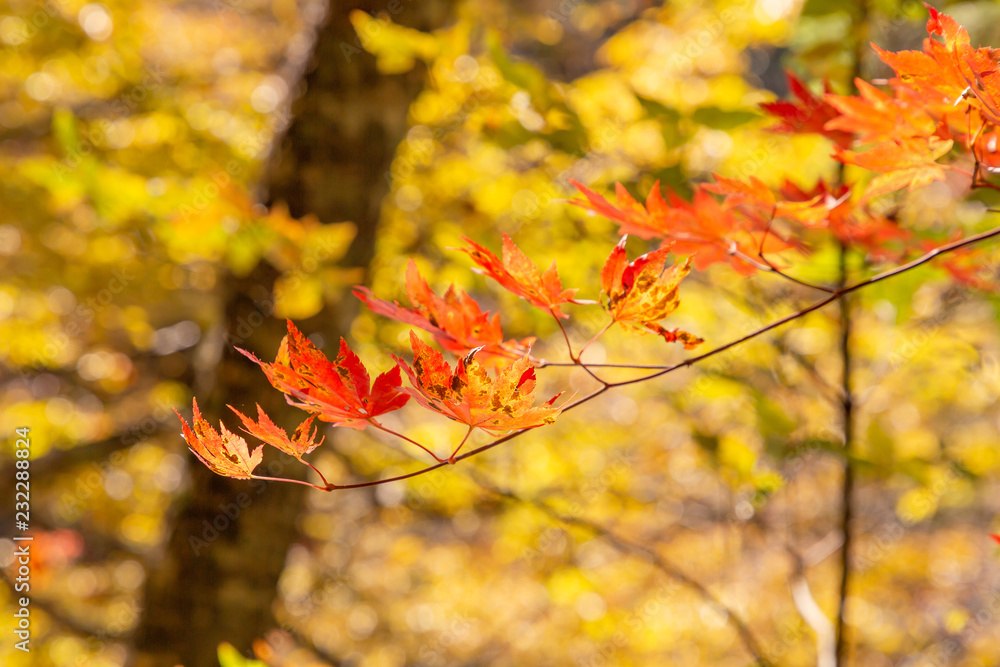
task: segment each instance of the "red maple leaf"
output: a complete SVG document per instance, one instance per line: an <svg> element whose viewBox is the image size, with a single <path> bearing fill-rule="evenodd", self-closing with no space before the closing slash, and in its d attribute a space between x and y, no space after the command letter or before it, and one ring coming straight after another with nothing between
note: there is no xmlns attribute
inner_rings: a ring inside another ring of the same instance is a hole
<svg viewBox="0 0 1000 667"><path fill-rule="evenodd" d="M786 76L790 91L797 101L781 100L760 105L762 109L782 120L773 130L780 132L797 133L818 133L830 139L839 147L846 148L852 144L853 136L849 133L827 127L827 123L839 115L838 109L832 105L823 97L813 94L805 84L788 70ZM825 91L828 95L832 91L828 82L825 85Z"/></svg>
<svg viewBox="0 0 1000 667"><path fill-rule="evenodd" d="M826 217L826 207L819 196L810 199L786 201L778 200L772 190L760 180L752 176L745 180L732 179L713 173L716 183L701 185L704 190L725 196L723 205L727 208L742 207L746 216L750 218L754 228L764 228L774 219L783 219L798 222L807 226ZM786 249L789 245L778 242L769 235L767 240L778 245L770 251Z"/></svg>
<svg viewBox="0 0 1000 667"><path fill-rule="evenodd" d="M506 289L535 305L550 312L556 317L569 317L558 308L563 303L581 304L590 302L574 299L576 289L563 289L554 261L544 272L522 252L508 235L503 234L502 260L496 257L491 251L467 238L462 238L470 247L460 249L468 254L480 267L477 272L490 276Z"/></svg>
<svg viewBox="0 0 1000 667"><path fill-rule="evenodd" d="M657 323L676 310L680 302L678 293L680 281L689 273L689 261L666 268L666 261L672 249L670 244L640 256L632 261L628 261L625 246L628 236L624 236L611 252L602 270L601 277L602 290L607 297L606 309L623 328L656 333L669 342L681 341L687 349L693 349L704 340L680 329L668 330Z"/></svg>
<svg viewBox="0 0 1000 667"><path fill-rule="evenodd" d="M475 360L475 351L457 361L454 371L440 353L423 342L411 331L411 343L414 354L412 367L400 358L395 358L413 385L405 389L420 404L455 421L496 434L518 429L534 428L553 423L561 408L552 406L559 394L540 406L534 406L535 371L526 355L498 371L495 379L491 378L485 367Z"/></svg>
<svg viewBox="0 0 1000 667"><path fill-rule="evenodd" d="M262 362L251 353L241 349L242 353L260 366L273 386L287 395L286 399L290 404L318 415L321 420L340 426L363 429L374 417L402 408L410 397L400 389L402 381L398 366L380 375L372 382L359 358L342 338L338 355L332 363L288 320L288 333L282 341L274 363Z"/></svg>
<svg viewBox="0 0 1000 667"><path fill-rule="evenodd" d="M535 338L504 341L499 316L482 310L477 302L461 290L451 285L442 298L434 294L412 260L407 265L405 289L413 307L407 309L396 302L389 302L376 298L367 287L355 286L354 293L373 312L417 327L431 333L444 348L457 356L463 356L473 349L481 348L480 355L487 357L517 358L525 354Z"/></svg>

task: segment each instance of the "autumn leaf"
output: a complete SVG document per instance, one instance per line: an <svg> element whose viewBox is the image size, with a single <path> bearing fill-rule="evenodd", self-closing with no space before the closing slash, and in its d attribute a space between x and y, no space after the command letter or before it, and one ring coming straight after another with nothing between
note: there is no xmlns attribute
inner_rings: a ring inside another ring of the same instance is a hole
<svg viewBox="0 0 1000 667"><path fill-rule="evenodd" d="M1000 544L1000 535L996 534L990 534L990 536L993 540L999 544Z"/></svg>
<svg viewBox="0 0 1000 667"><path fill-rule="evenodd" d="M174 409L182 424L182 433L189 448L201 462L216 474L237 479L250 479L254 477L253 471L262 462L262 445L249 452L247 443L242 437L227 430L224 424L220 424L221 433L216 430L202 417L196 399L193 403L193 428L189 426L185 419Z"/></svg>
<svg viewBox="0 0 1000 667"><path fill-rule="evenodd" d="M831 130L840 130L855 134L862 142L904 137L929 137L935 134L939 123L927 113L925 105L920 98L912 94L906 95L905 89L897 89L897 97L890 97L862 79L856 79L855 83L859 92L859 96L841 96L829 94L825 97L841 114L826 123L825 128Z"/></svg>
<svg viewBox="0 0 1000 667"><path fill-rule="evenodd" d="M774 219L783 219L797 222L809 226L826 217L826 208L820 196L805 200L791 201L778 200L771 188L755 177L751 176L746 180L732 179L713 173L716 183L701 185L704 190L725 196L723 206L729 208L740 206L745 209L745 213L757 227L765 227ZM772 250L786 249L790 245L779 243L779 247ZM769 242L773 233L768 235Z"/></svg>
<svg viewBox="0 0 1000 667"><path fill-rule="evenodd" d="M971 46L968 31L951 17L925 4L930 15L927 24L928 35L942 37L941 42L930 37L924 40L922 51L887 52L873 45L880 58L896 72L898 78L889 82L893 85L910 88L924 94L926 103L937 106L942 111L949 106L974 109L989 123L1000 124L1000 74L997 67L1000 50L986 47L977 49Z"/></svg>
<svg viewBox="0 0 1000 667"><path fill-rule="evenodd" d="M846 148L851 145L853 138L849 133L828 127L828 123L839 115L838 109L820 96L814 95L803 82L790 72L786 72L789 89L797 101L781 100L760 105L763 110L781 119L780 123L774 127L774 131L792 133L816 133L828 137L839 147ZM832 92L828 82L825 86L825 93Z"/></svg>
<svg viewBox="0 0 1000 667"><path fill-rule="evenodd" d="M912 190L938 180L945 180L946 165L937 164L937 160L950 150L954 142L934 137L925 138L905 138L884 142L867 151L855 152L836 148L836 159L845 164L856 165L869 170L882 173L870 182L865 192L865 199L905 188Z"/></svg>
<svg viewBox="0 0 1000 667"><path fill-rule="evenodd" d="M674 253L692 256L693 265L700 271L715 263L728 263L740 274L749 275L757 271L754 265L738 255L756 254L757 241L743 225L755 222L739 215L736 211L719 203L705 187L698 187L690 203L670 191L665 201L659 190L659 182L654 183L646 199L645 207L637 202L621 184L616 184L616 205L612 205L600 195L574 180L570 180L587 200L571 200L570 203L619 222L619 234L639 236L644 239L660 238L674 241ZM769 251L787 247L771 235Z"/></svg>
<svg viewBox="0 0 1000 667"><path fill-rule="evenodd" d="M674 312L679 305L678 285L690 270L688 261L665 268L667 258L672 249L670 245L666 245L655 251L642 255L631 262L627 259L625 247L628 236L624 236L612 251L602 270L601 277L602 289L608 300L606 308L614 320L624 328L656 333L669 342L681 341L687 349L692 349L705 341L690 333L676 329L670 331L656 323Z"/></svg>
<svg viewBox="0 0 1000 667"><path fill-rule="evenodd" d="M872 212L866 205L851 201L849 187L845 185L831 186L820 180L812 191L806 192L790 181L786 181L780 190L781 195L788 200L808 201L819 197L827 213L823 219L810 223L804 223L807 227L815 229L829 229L843 244L865 248L872 259L881 260L900 259L901 251L891 244L896 241L904 241L910 237L910 233L883 215Z"/></svg>
<svg viewBox="0 0 1000 667"><path fill-rule="evenodd" d="M442 297L435 295L411 259L406 270L406 292L413 307L407 309L396 302L389 302L376 298L369 289L361 286L355 287L354 294L374 313L415 326L432 334L442 347L458 356L463 356L473 349L481 348L480 355L504 358L516 358L524 354L533 342L534 338L504 341L499 316L482 310L477 302L461 290L451 286Z"/></svg>
<svg viewBox="0 0 1000 667"><path fill-rule="evenodd" d="M258 417L256 421L242 413L233 406L228 406L241 420L247 433L291 456L301 460L302 456L314 450L323 440L316 441L316 430L311 428L316 415L311 415L298 426L290 439L286 431L274 424L258 403L257 407Z"/></svg>
<svg viewBox="0 0 1000 667"><path fill-rule="evenodd" d="M316 414L321 420L340 426L364 429L369 419L402 408L410 397L401 391L402 380L398 366L382 374L372 384L368 373L358 357L342 338L338 355L332 364L292 323L288 321L288 333L282 341L274 363L262 362L251 353L241 349L242 353L260 366L273 386L286 394L286 400L292 405Z"/></svg>
<svg viewBox="0 0 1000 667"><path fill-rule="evenodd" d="M527 355L498 370L496 378L492 379L484 366L475 360L475 351L458 361L454 369L445 361L441 353L423 342L412 330L410 335L414 358L412 367L400 358L395 359L408 377L412 386L404 389L420 404L455 421L495 434L517 429L529 429L553 423L562 408L552 406L558 394L541 406L534 406L535 372Z"/></svg>
<svg viewBox="0 0 1000 667"><path fill-rule="evenodd" d="M563 289L554 261L544 273L517 247L509 236L504 233L503 238L502 260L498 258L489 250L467 238L462 239L471 247L460 249L468 254L480 267L477 272L485 274L497 281L502 287L535 305L550 312L557 317L569 317L558 308L563 303L583 304L591 302L574 299L575 289Z"/></svg>

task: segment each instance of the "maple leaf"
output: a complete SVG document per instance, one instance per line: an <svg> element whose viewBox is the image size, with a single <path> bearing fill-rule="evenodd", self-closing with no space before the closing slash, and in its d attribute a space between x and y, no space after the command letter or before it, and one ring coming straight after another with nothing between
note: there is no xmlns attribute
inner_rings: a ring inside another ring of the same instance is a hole
<svg viewBox="0 0 1000 667"><path fill-rule="evenodd" d="M291 437L287 435L286 431L275 424L258 404L257 406L258 416L256 421L242 413L233 406L228 406L241 420L247 433L291 456L301 460L302 456L314 450L323 440L316 441L317 430L311 428L316 415L311 415L298 426Z"/></svg>
<svg viewBox="0 0 1000 667"><path fill-rule="evenodd" d="M262 444L250 452L247 443L242 437L227 430L224 424L220 424L221 433L217 431L202 417L196 400L193 401L193 429L175 408L175 412L182 423L182 434L189 448L201 462L216 474L237 479L250 479L254 477L253 471L262 462Z"/></svg>
<svg viewBox="0 0 1000 667"><path fill-rule="evenodd" d="M505 358L515 358L524 354L533 342L534 338L504 341L499 316L482 310L477 302L465 293L453 286L449 287L443 298L435 295L411 259L407 266L405 288L413 308L405 308L394 302L377 299L367 287L355 286L354 293L372 312L412 325L431 333L443 347L457 356L463 356L473 349L482 348L481 355Z"/></svg>
<svg viewBox="0 0 1000 667"><path fill-rule="evenodd" d="M745 256L756 253L758 243L749 231L743 228L744 223L756 224L761 221L737 215L733 208L721 205L704 186L697 188L690 203L670 191L666 201L660 193L658 181L653 184L644 207L635 200L621 184L616 184L616 206L611 204L600 195L572 179L571 182L584 196L587 201L571 200L570 203L619 222L619 234L639 236L644 239L660 238L674 241L673 251L681 255L690 255L694 266L701 270L715 263L729 263L739 274L750 275L756 271L755 266L736 254L741 253ZM786 245L771 234L768 251L784 249Z"/></svg>
<svg viewBox="0 0 1000 667"><path fill-rule="evenodd" d="M411 330L410 335L414 358L412 367L400 358L394 358L407 375L412 386L404 389L421 405L453 420L495 434L517 429L529 429L553 423L562 408L552 406L559 394L540 406L534 406L535 372L527 355L498 370L495 379L491 379L487 369L475 359L475 351L458 360L453 371L439 351L426 344Z"/></svg>
<svg viewBox="0 0 1000 667"><path fill-rule="evenodd" d="M480 267L477 272L490 276L506 289L536 306L551 312L554 316L564 318L568 316L560 310L559 306L564 303L584 304L593 302L574 299L577 289L563 289L554 261L544 273L519 249L508 235L503 234L502 260L484 247L463 236L463 240L471 247L460 249L468 254Z"/></svg>
<svg viewBox="0 0 1000 667"><path fill-rule="evenodd" d="M807 200L779 201L772 190L760 180L752 176L746 181L724 177L713 173L716 183L712 184L705 184L701 187L707 191L725 196L724 206L728 208L735 206L743 206L750 210L749 215L758 226L766 226L772 219L779 218L798 222L809 226L826 217L826 209L819 196Z"/></svg>
<svg viewBox="0 0 1000 667"><path fill-rule="evenodd" d="M926 106L920 98L911 94L909 100L902 97L891 97L860 78L855 80L860 96L843 96L828 94L826 98L841 114L826 123L825 128L855 133L860 141L871 141L901 137L928 137L935 134L939 123L926 112ZM897 89L899 95L905 94L904 89Z"/></svg>
<svg viewBox="0 0 1000 667"><path fill-rule="evenodd" d="M911 190L928 184L936 180L944 180L946 166L937 163L938 159L947 153L953 145L954 141L930 137L924 138L905 138L884 142L865 152L855 152L836 148L835 156L838 161L882 173L870 182L865 192L864 199L906 188Z"/></svg>
<svg viewBox="0 0 1000 667"><path fill-rule="evenodd" d="M773 131L792 133L818 133L830 139L838 146L846 148L851 145L853 138L851 134L827 127L828 123L839 115L838 109L821 97L812 93L807 86L790 71L785 71L790 92L798 101L780 100L760 105L763 110L781 119ZM825 92L829 94L832 90L828 82L825 85Z"/></svg>
<svg viewBox="0 0 1000 667"><path fill-rule="evenodd" d="M864 247L873 259L898 259L900 255L889 246L890 242L909 238L909 232L884 216L872 213L867 206L850 201L850 189L847 185L831 186L820 180L811 192L806 192L790 181L786 181L779 192L788 200L809 201L819 196L828 213L823 219L810 223L805 223L807 227L818 229L828 229L845 245Z"/></svg>
<svg viewBox="0 0 1000 667"><path fill-rule="evenodd" d="M873 45L880 58L896 72L898 78L891 81L894 85L911 88L925 95L928 103L936 105L940 110L955 106L974 109L990 124L1000 124L1000 74L996 68L1000 50L991 48L972 48L967 30L951 17L938 11L925 3L930 15L927 24L928 35L942 37L942 42L929 37L924 40L922 51L887 52Z"/></svg>
<svg viewBox="0 0 1000 667"><path fill-rule="evenodd" d="M608 300L606 308L614 320L624 328L656 333L669 342L681 341L686 349L693 349L704 340L690 333L676 329L671 331L656 323L676 310L680 303L678 292L680 282L690 271L689 261L665 268L668 255L672 250L671 245L666 245L657 250L644 254L632 261L628 261L625 246L628 237L624 235L611 253L602 270L601 277L602 289Z"/></svg>
<svg viewBox="0 0 1000 667"><path fill-rule="evenodd" d="M316 414L321 420L340 426L364 429L369 419L402 408L410 397L400 389L402 380L398 366L380 375L372 382L359 358L342 338L338 355L332 363L288 320L288 333L282 341L274 363L262 362L251 353L242 349L238 350L261 367L273 387L286 394L286 400L292 405Z"/></svg>
<svg viewBox="0 0 1000 667"><path fill-rule="evenodd" d="M989 536L996 542L1000 545L1000 535L996 534L991 534Z"/></svg>

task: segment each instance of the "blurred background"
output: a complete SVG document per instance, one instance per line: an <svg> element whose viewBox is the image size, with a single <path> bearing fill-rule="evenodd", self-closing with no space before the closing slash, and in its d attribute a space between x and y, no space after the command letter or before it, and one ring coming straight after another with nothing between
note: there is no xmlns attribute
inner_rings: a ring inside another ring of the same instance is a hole
<svg viewBox="0 0 1000 667"><path fill-rule="evenodd" d="M655 180L684 195L713 172L805 187L838 173L826 138L776 135L757 105L787 94L784 69L848 93L853 75L888 76L867 45L918 49L927 12L919 2L892 0L523 0L0 0L0 487L6 495L0 518L0 661L5 665L136 666L269 665L677 665L824 664L839 599L843 449L838 310L832 307L693 369L603 396L589 408L452 468L402 483L335 493L215 477L186 449L173 408L188 416L193 396L213 424L260 404L285 428L302 418L235 347L272 359L289 317L329 355L344 335L372 368L384 371L407 346L408 328L361 311L348 288L359 283L406 304L400 279L411 256L439 293L453 282L502 315L506 337L538 336L538 356L564 358L554 323L470 272L468 258L451 250L464 235L497 250L504 231L541 265L557 259L564 284L596 299L598 272L617 238L614 224L567 205L572 177L606 193L617 180L643 198ZM857 486L846 622L855 666L1000 664L1000 561L987 533L999 531L1000 344L994 273L965 286L936 264L868 289L852 300ZM746 278L720 265L687 278L671 324L703 336L713 348L812 302L815 294L766 274ZM422 459L376 434L326 429L327 442L310 458L332 482L358 482L414 470ZM13 484L15 429L31 434L31 653L16 650ZM982 197L969 202L944 182L909 195L900 223L945 237L989 226ZM683 359L684 351L614 331L593 347L591 358L661 364ZM943 3L973 34L973 42L1000 45L1000 3ZM405 410L392 423L424 442L455 443L454 425ZM798 265L799 276L833 284L840 272L837 249L828 243ZM540 393L589 390L582 371L543 370ZM580 308L569 333L584 342L605 321ZM301 467L275 456L265 461L269 475L306 478ZM868 276L884 258L858 253L849 271Z"/></svg>

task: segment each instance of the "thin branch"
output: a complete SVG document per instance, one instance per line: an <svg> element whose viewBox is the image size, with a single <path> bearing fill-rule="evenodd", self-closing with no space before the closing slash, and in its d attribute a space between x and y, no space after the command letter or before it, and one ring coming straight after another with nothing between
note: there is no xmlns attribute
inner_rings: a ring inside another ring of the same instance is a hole
<svg viewBox="0 0 1000 667"><path fill-rule="evenodd" d="M939 247L918 258L865 280L839 289L829 296L804 308L719 347L648 375L630 380L608 383L564 408L562 412L567 412L594 399L610 389L651 380L680 369L688 367L705 360L818 310L850 293L909 271L930 261L939 256L1000 235L1000 226L992 229ZM486 444L457 456L453 460L433 464L412 472L388 478L347 485L328 484L325 490L360 488L369 487L415 477L474 456L517 438L531 429L522 429L508 434Z"/></svg>
<svg viewBox="0 0 1000 667"><path fill-rule="evenodd" d="M580 360L586 350L606 333L614 323L614 320L610 321L603 327L582 347L577 355L577 359ZM593 364L588 364L586 365L590 366Z"/></svg>
<svg viewBox="0 0 1000 667"><path fill-rule="evenodd" d="M832 294L835 290L827 287L814 284L798 279L786 273L779 269L769 260L760 253L760 262L734 247L729 253L752 265L760 271L773 273L783 278L800 286Z"/></svg>
<svg viewBox="0 0 1000 667"><path fill-rule="evenodd" d="M924 264L939 256L993 237L1000 236L1000 226L992 229L939 247L918 258L855 284L838 289L828 297L731 342L699 355L664 369L660 372L634 379L615 383L610 383L610 387L624 386L653 379L682 368L687 367L748 341L781 326L822 308L846 295L871 285L888 279L906 272Z"/></svg>
<svg viewBox="0 0 1000 667"><path fill-rule="evenodd" d="M307 481L287 478L280 478L265 476L251 475L252 479L267 481L282 482L294 483L324 491L330 490L329 484L322 486L317 485Z"/></svg>
<svg viewBox="0 0 1000 667"><path fill-rule="evenodd" d="M644 555L663 573L697 592L703 599L725 614L727 620L733 627L747 652L752 656L758 665L771 666L770 662L764 658L763 652L747 625L732 608L728 606L702 583L685 573L653 550L642 544L634 542L597 523L578 517L563 514L543 500L526 499L509 490L501 489L484 480L479 475L473 474L469 476L483 488L499 496L536 508L559 523L581 527L606 540L619 551L626 553L635 553Z"/></svg>

